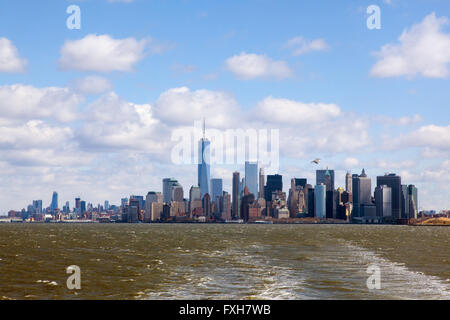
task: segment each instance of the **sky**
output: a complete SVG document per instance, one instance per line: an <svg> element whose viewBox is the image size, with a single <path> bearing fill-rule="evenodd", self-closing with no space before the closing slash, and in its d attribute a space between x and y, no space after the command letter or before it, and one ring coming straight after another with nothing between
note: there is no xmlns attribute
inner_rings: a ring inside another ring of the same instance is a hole
<svg viewBox="0 0 450 320"><path fill-rule="evenodd" d="M108 200L112 204L120 204L120 198L161 190L163 177L176 177L183 186L186 198L191 185L197 184L197 165L172 163L171 153L176 142L171 139L174 130L193 127L194 122L206 118L207 130L248 129L279 129L280 172L287 192L291 177L307 177L310 184L315 184L315 170L327 167L336 170L336 184L343 187L345 172L360 173L364 167L375 188L376 176L391 172L401 175L403 184L415 184L419 190L419 209L450 209L450 2L443 0L297 1L242 0L238 1L186 0L182 1L110 0L49 1L0 0L0 213L24 208L34 200L42 199L45 206L50 204L53 190L58 192L60 208L68 200L73 207L75 196L95 204ZM224 188L230 192L232 172L237 170L244 174L243 162L235 165L212 165L211 176L224 179ZM380 28L369 29L367 23L373 13L366 13L370 4L380 8ZM73 23L71 5L80 8L80 28L68 28ZM323 159L319 165L310 164L314 158Z"/></svg>

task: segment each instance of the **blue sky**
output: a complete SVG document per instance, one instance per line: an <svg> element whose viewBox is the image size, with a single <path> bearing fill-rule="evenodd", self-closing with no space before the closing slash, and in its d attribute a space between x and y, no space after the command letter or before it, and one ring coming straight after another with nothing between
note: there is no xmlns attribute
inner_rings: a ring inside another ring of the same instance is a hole
<svg viewBox="0 0 450 320"><path fill-rule="evenodd" d="M324 164L337 169L337 182L342 184L345 171L359 172L364 166L374 181L377 174L393 171L401 174L405 183L419 186L421 208L449 208L450 98L448 69L450 65L450 4L446 0L334 1L118 1L96 0L74 1L0 1L0 28L3 47L14 52L0 59L0 110L0 128L4 137L0 142L0 212L24 207L35 198L50 203L52 190L60 192L60 201L71 200L80 195L89 202L100 203L107 199L113 204L129 194L145 194L150 190L160 191L162 178L168 175L179 178L187 192L196 179L195 167L169 165L165 156L171 150L170 133L174 128L189 125L191 119L206 116L212 127L220 129L251 126L258 128L281 128L281 168L286 187L291 176L315 177L309 160L321 156ZM81 8L81 30L68 30L66 8L73 3ZM366 8L374 3L381 9L381 30L368 30ZM111 43L120 43L128 54L121 69L108 59L115 54L119 60L124 52L102 55ZM243 167L214 168L213 175L225 178L224 186L229 189L232 171ZM285 115L276 121L256 113L264 107L283 111ZM322 115L312 122L290 121L290 111L293 115L311 113ZM330 105L338 106L339 115L329 115ZM147 123L138 109L147 111ZM189 88L181 93L172 90L181 87ZM21 93L11 88L12 84L20 87ZM108 120L108 114L115 114L117 118ZM392 50L381 51L388 44ZM321 114L315 111L324 104ZM58 88L54 94L50 87Z"/></svg>

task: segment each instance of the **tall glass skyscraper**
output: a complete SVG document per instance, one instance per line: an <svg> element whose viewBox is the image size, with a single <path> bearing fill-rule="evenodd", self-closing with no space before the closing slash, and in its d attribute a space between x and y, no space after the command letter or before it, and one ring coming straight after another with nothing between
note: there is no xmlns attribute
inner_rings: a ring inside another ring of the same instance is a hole
<svg viewBox="0 0 450 320"><path fill-rule="evenodd" d="M176 179L172 178L166 178L164 179L163 180L163 202L166 203L170 203L173 199L173 188L177 186L181 186Z"/></svg>
<svg viewBox="0 0 450 320"><path fill-rule="evenodd" d="M198 159L198 184L200 188L202 199L205 194L210 192L210 185L209 187L210 181L210 141L205 138L205 126L203 129L203 138L199 140L198 149L199 154Z"/></svg>
<svg viewBox="0 0 450 320"><path fill-rule="evenodd" d="M217 178L213 178L212 180L211 178L211 201L216 203L218 206L220 202L220 200L217 199L218 196L219 198L223 196L223 183L222 179Z"/></svg>
<svg viewBox="0 0 450 320"><path fill-rule="evenodd" d="M325 218L326 216L326 186L322 183L320 184L315 186L314 192L315 200L315 216L318 218Z"/></svg>
<svg viewBox="0 0 450 320"><path fill-rule="evenodd" d="M392 174L387 174L383 176L377 176L377 186L384 185L389 186L392 190L392 215L394 219L398 219L402 218L402 196L401 177L395 174L391 173Z"/></svg>
<svg viewBox="0 0 450 320"><path fill-rule="evenodd" d="M55 190L55 192L53 192L51 206L50 204L50 208L52 211L57 209L58 207L58 194Z"/></svg>
<svg viewBox="0 0 450 320"><path fill-rule="evenodd" d="M250 193L252 193L255 197L256 198L258 194L258 165L256 162L252 162L246 161L245 164L245 186L247 186Z"/></svg>

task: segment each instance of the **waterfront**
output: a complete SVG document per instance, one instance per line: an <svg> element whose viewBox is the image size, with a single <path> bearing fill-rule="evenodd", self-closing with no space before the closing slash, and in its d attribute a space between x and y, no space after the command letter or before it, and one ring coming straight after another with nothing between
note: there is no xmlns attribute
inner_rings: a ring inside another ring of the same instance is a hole
<svg viewBox="0 0 450 320"><path fill-rule="evenodd" d="M450 299L450 229L443 227L420 227L377 225L274 225L169 224L4 224L0 226L0 298L5 299L299 299ZM69 264L81 267L81 291L66 289L66 268ZM371 263L381 268L381 290L369 290L366 285L367 276L366 269Z"/></svg>

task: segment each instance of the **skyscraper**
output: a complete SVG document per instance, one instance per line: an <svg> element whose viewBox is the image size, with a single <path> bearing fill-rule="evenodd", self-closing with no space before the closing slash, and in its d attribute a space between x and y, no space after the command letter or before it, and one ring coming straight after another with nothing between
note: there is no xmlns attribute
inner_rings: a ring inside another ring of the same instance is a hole
<svg viewBox="0 0 450 320"><path fill-rule="evenodd" d="M361 206L364 205L368 205L372 203L371 183L371 179L367 176L363 168L360 176L356 175L357 174L352 175L352 180L353 202L353 208L352 217L357 218L362 217Z"/></svg>
<svg viewBox="0 0 450 320"><path fill-rule="evenodd" d="M383 176L377 176L377 186L384 185L389 186L392 190L392 216L394 219L398 219L402 218L401 211L402 211L401 196L402 191L401 190L401 177L395 174L391 173L392 174L387 174Z"/></svg>
<svg viewBox="0 0 450 320"><path fill-rule="evenodd" d="M252 193L255 197L256 198L258 191L258 165L256 162L252 162L246 161L245 164L245 184L248 188L250 193Z"/></svg>
<svg viewBox="0 0 450 320"><path fill-rule="evenodd" d="M328 168L325 170L316 170L316 185L320 185L322 182L325 186L326 184L327 189L326 191L334 190L335 188L335 174L334 170L329 170Z"/></svg>
<svg viewBox="0 0 450 320"><path fill-rule="evenodd" d="M392 189L389 187L385 185L380 185L375 188L375 195L376 213L377 217L384 218L388 217L392 217Z"/></svg>
<svg viewBox="0 0 450 320"><path fill-rule="evenodd" d="M34 213L41 214L42 212L42 200L33 200L33 205L32 203Z"/></svg>
<svg viewBox="0 0 450 320"><path fill-rule="evenodd" d="M50 207L51 211L53 211L57 209L58 207L58 194L55 190L52 195L52 199Z"/></svg>
<svg viewBox="0 0 450 320"><path fill-rule="evenodd" d="M260 168L259 173L259 189L258 198L264 198L264 188L265 182L264 169L262 168Z"/></svg>
<svg viewBox="0 0 450 320"><path fill-rule="evenodd" d="M282 191L283 188L282 177L281 175L276 174L274 175L268 175L267 178L267 182L264 190L265 196L265 200L268 201L272 201L272 193L276 191Z"/></svg>
<svg viewBox="0 0 450 320"><path fill-rule="evenodd" d="M171 201L179 202L183 202L184 200L184 194L183 187L180 185L174 185L172 189L172 197Z"/></svg>
<svg viewBox="0 0 450 320"><path fill-rule="evenodd" d="M345 191L349 193L352 193L352 175L349 171L348 173L347 171L345 179L346 184L346 188Z"/></svg>
<svg viewBox="0 0 450 320"><path fill-rule="evenodd" d="M150 222L152 219L152 204L158 202L158 196L156 192L153 192L151 191L147 193L145 201L145 207L144 222Z"/></svg>
<svg viewBox="0 0 450 320"><path fill-rule="evenodd" d="M220 200L223 195L223 180L218 178L215 178L211 179L211 201L215 203L219 208L220 204Z"/></svg>
<svg viewBox="0 0 450 320"><path fill-rule="evenodd" d="M320 184L315 186L314 192L315 212L315 217L320 218L325 218L326 216L326 186L322 183Z"/></svg>
<svg viewBox="0 0 450 320"><path fill-rule="evenodd" d="M418 188L413 185L409 185L408 188L408 193L410 200L409 219L413 218L415 219L417 218L417 214L419 209L418 204Z"/></svg>
<svg viewBox="0 0 450 320"><path fill-rule="evenodd" d="M163 180L163 202L166 203L170 203L173 199L173 188L176 186L181 186L176 179L172 178L166 178L164 179Z"/></svg>
<svg viewBox="0 0 450 320"><path fill-rule="evenodd" d="M210 142L205 136L205 121L203 127L203 137L199 140L198 147L198 177L198 184L200 188L202 199L205 194L210 192L210 185L209 187L210 179Z"/></svg>
<svg viewBox="0 0 450 320"><path fill-rule="evenodd" d="M232 191L232 217L237 220L240 216L239 210L240 208L240 176L239 172L233 172Z"/></svg>

